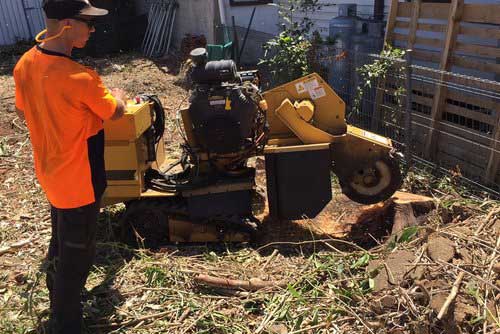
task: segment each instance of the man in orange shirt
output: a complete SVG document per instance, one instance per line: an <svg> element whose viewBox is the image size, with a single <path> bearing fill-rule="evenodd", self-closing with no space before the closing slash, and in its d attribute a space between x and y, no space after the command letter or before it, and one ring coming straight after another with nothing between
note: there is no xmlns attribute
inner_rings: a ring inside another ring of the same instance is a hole
<svg viewBox="0 0 500 334"><path fill-rule="evenodd" d="M82 317L81 294L89 273L95 253L96 226L101 197L106 187L104 160L104 139L103 120L120 118L125 110L125 93L117 88L111 91L105 88L97 73L72 60L71 55L73 48L83 48L94 30L93 18L107 14L106 10L92 7L88 0L43 0L47 28L45 40L24 54L14 69L16 88L16 108L20 117L26 120L32 144L36 175L51 205L52 235L48 252L47 284L49 291L51 307L51 323L54 333L80 334Z"/></svg>

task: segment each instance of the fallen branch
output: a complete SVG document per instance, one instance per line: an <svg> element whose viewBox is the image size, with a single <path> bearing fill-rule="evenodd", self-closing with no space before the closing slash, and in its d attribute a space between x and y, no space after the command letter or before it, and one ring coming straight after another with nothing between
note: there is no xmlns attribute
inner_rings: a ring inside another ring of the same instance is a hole
<svg viewBox="0 0 500 334"><path fill-rule="evenodd" d="M215 288L215 291L223 296L232 297L248 297L250 294L250 292L231 289L221 288Z"/></svg>
<svg viewBox="0 0 500 334"><path fill-rule="evenodd" d="M263 272L265 269L270 263L278 253L279 253L277 249L274 249L272 253L263 266L262 268Z"/></svg>
<svg viewBox="0 0 500 334"><path fill-rule="evenodd" d="M331 325L331 323L329 320L328 322L324 322L319 324L303 328L287 333L290 334L297 334L301 333L308 332L322 328L327 327Z"/></svg>
<svg viewBox="0 0 500 334"><path fill-rule="evenodd" d="M17 117L13 119L11 123L15 127L19 130L26 133L27 129L25 126L17 124L17 121L20 120L19 117ZM29 141L29 138L28 139Z"/></svg>
<svg viewBox="0 0 500 334"><path fill-rule="evenodd" d="M500 288L491 283L484 280L483 278L476 275L456 265L449 263L441 261L439 261L439 263L444 265L452 267L472 277L488 286L497 291L500 292Z"/></svg>
<svg viewBox="0 0 500 334"><path fill-rule="evenodd" d="M107 324L100 324L88 326L91 328L108 329L110 329L122 327L127 327L138 324L147 320L157 319L162 318L173 312L171 311L167 311L159 313L148 315L134 319L122 322L118 322Z"/></svg>
<svg viewBox="0 0 500 334"><path fill-rule="evenodd" d="M268 247L280 245L299 246L319 243L323 243L332 242L344 244L350 246L355 249L366 254L367 250L356 244L352 242L346 240L335 238L330 237L327 239L321 239L302 241L293 242L293 241L288 242L284 241L277 241L268 243L256 249L257 253Z"/></svg>
<svg viewBox="0 0 500 334"><path fill-rule="evenodd" d="M14 249L18 249L32 242L32 240L24 240L16 243L12 244L9 246L7 246L0 248L0 255L2 255L10 252L14 250Z"/></svg>
<svg viewBox="0 0 500 334"><path fill-rule="evenodd" d="M454 283L450 293L442 307L437 317L440 321L442 319L447 312L449 307L451 304L455 299L457 295L462 281L465 274L465 272L461 271L458 275Z"/></svg>
<svg viewBox="0 0 500 334"><path fill-rule="evenodd" d="M191 311L190 308L186 308L184 312L182 313L177 322L179 323L183 323L183 322L189 315Z"/></svg>
<svg viewBox="0 0 500 334"><path fill-rule="evenodd" d="M265 288L278 287L286 287L285 283L269 281L263 281L259 279L241 280L235 280L229 279L210 276L208 275L200 274L194 278L195 282L199 284L204 284L213 287L228 289L239 289L249 291L257 291Z"/></svg>
<svg viewBox="0 0 500 334"><path fill-rule="evenodd" d="M488 214L486 218L484 220L478 227L474 233L475 236L479 235L479 234L490 221L492 218L498 214L500 214L500 207L496 207L498 208L493 208Z"/></svg>

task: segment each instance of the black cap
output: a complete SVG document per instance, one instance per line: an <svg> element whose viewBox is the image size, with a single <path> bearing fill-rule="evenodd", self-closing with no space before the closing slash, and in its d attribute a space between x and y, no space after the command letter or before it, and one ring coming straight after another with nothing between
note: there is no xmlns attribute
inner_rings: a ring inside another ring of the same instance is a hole
<svg viewBox="0 0 500 334"><path fill-rule="evenodd" d="M56 19L60 20L74 17L79 15L94 16L103 16L108 14L108 10L94 7L90 4L89 0L43 0L43 8L47 18L52 19Z"/></svg>

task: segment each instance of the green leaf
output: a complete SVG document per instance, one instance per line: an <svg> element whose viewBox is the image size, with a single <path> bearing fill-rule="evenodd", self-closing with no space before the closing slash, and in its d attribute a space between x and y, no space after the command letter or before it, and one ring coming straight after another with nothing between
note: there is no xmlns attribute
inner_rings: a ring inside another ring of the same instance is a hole
<svg viewBox="0 0 500 334"><path fill-rule="evenodd" d="M300 299L301 297L301 296L297 290L295 290L295 289L292 285L288 284L287 289L293 297L298 298L296 299Z"/></svg>
<svg viewBox="0 0 500 334"><path fill-rule="evenodd" d="M301 314L296 320L293 326L293 330L296 330L300 329L304 319L304 316Z"/></svg>
<svg viewBox="0 0 500 334"><path fill-rule="evenodd" d="M359 258L358 259L352 266L351 264L351 269L355 269L366 266L369 262L371 258L370 254L366 253L364 255Z"/></svg>
<svg viewBox="0 0 500 334"><path fill-rule="evenodd" d="M412 226L403 230L403 231L397 241L398 243L402 243L410 241L417 233L418 231L418 226Z"/></svg>
<svg viewBox="0 0 500 334"><path fill-rule="evenodd" d="M311 325L315 326L314 325L318 324L319 320L318 309L314 309L313 315L312 318L310 325Z"/></svg>
<svg viewBox="0 0 500 334"><path fill-rule="evenodd" d="M0 142L0 156L6 156L7 154L7 150L4 142Z"/></svg>

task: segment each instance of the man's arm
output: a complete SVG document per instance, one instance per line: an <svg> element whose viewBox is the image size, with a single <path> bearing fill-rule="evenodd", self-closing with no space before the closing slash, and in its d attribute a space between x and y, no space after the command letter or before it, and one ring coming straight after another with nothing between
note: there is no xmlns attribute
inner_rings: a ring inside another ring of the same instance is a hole
<svg viewBox="0 0 500 334"><path fill-rule="evenodd" d="M117 105L115 111L113 115L110 119L114 121L120 119L124 114L126 109L124 101L123 101L120 99L116 99L117 101Z"/></svg>
<svg viewBox="0 0 500 334"><path fill-rule="evenodd" d="M111 90L111 93L115 98L117 102L115 112L111 118L111 120L117 120L121 118L124 114L126 109L126 102L127 98L126 93L121 89L115 88Z"/></svg>

